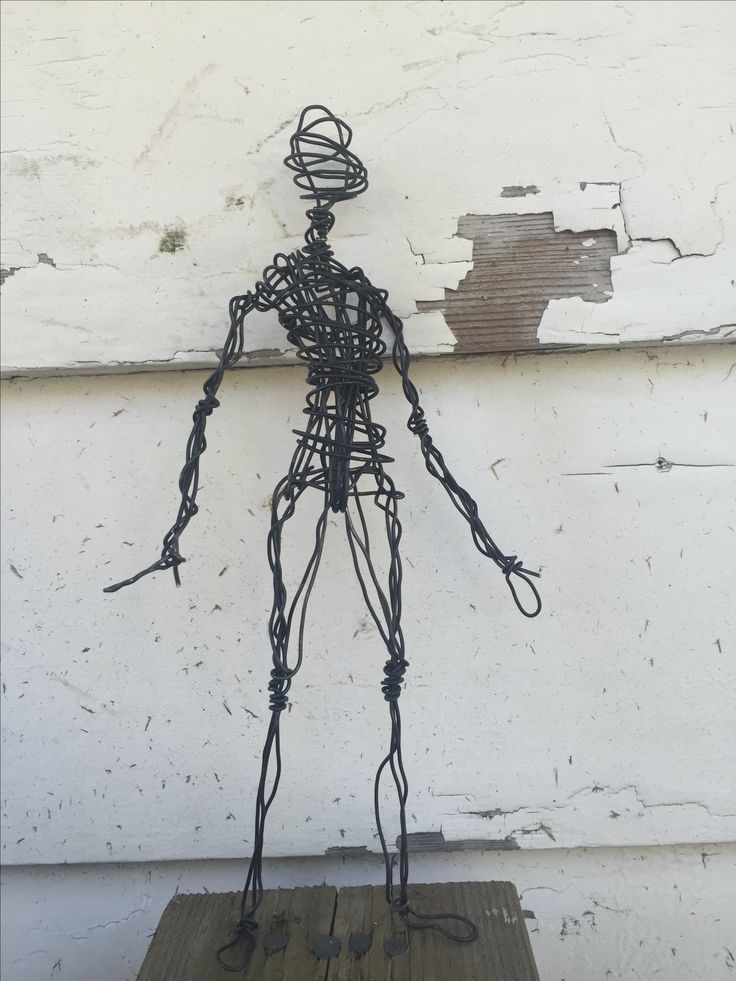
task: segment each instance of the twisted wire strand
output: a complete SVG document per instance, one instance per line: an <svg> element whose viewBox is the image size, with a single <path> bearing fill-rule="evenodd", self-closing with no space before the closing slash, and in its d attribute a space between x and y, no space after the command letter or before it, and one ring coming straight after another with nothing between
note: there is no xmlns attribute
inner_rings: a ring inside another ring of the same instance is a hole
<svg viewBox="0 0 736 981"><path fill-rule="evenodd" d="M379 393L374 376L382 369L386 346L382 338L382 323L376 312L376 292L360 269L345 267L335 259L326 238L335 217L325 207L314 207L307 212L310 222L304 250L290 255L277 255L256 287L257 301L277 310L288 340L307 367L306 426L293 430L304 453L313 452L321 461L333 511L343 511L358 476L392 461L390 457L379 452L385 444L386 430L372 420L368 403Z"/></svg>
<svg viewBox="0 0 736 981"><path fill-rule="evenodd" d="M523 561L515 555L506 555L496 543L479 517L477 504L468 491L458 483L447 466L442 454L436 447L430 434L425 412L420 403L418 391L409 376L410 354L404 338L402 321L385 306L384 311L395 337L392 355L394 365L401 377L404 394L412 407L407 425L410 431L419 438L427 471L442 484L455 507L470 526L472 539L477 549L496 564L501 569L516 606L526 618L534 618L541 612L542 604L540 594L532 578L539 578L541 573L525 568ZM511 576L517 577L527 585L532 595L533 604L529 609L523 605Z"/></svg>
<svg viewBox="0 0 736 981"><path fill-rule="evenodd" d="M401 496L391 478L385 472L380 475L373 498L375 504L384 514L389 560L386 591L381 587L372 555L368 526L359 493L351 498L356 517L345 511L346 532L356 574L366 605L387 648L389 657L384 666L384 678L381 686L385 700L389 703L390 733L389 750L380 763L374 779L374 810L377 832L384 861L386 900L408 929L434 929L449 939L461 942L471 942L477 938L477 927L468 918L452 913L427 914L418 912L410 905L408 892L409 862L406 809L409 787L402 754L402 727L399 700L407 666L404 639L401 627L402 595L402 570L400 554L401 524L398 515L398 501ZM389 850L381 816L381 788L383 776L387 768L391 775L399 807L398 863L399 879L398 892L394 890L392 856ZM462 924L463 930L459 933L441 925L448 920Z"/></svg>
<svg viewBox="0 0 736 981"><path fill-rule="evenodd" d="M273 496L271 529L268 538L268 557L273 579L273 604L269 624L269 635L272 651L272 666L268 687L271 716L262 753L261 768L256 797L253 851L241 897L239 918L234 926L231 938L216 951L217 962L224 970L234 973L245 971L255 948L258 925L257 913L262 903L264 894L262 866L266 819L279 787L282 769L280 730L281 716L288 707L292 681L303 663L305 623L310 599L323 554L329 508L327 496L316 525L314 546L301 578L290 600L286 587L281 557L283 528L295 513L297 502L308 487L314 487L309 479L295 480L297 471L290 473L279 482ZM296 635L297 657L292 665L289 661L289 650L295 618L298 623ZM239 948L237 960L232 961L234 949ZM271 777L272 754L275 759Z"/></svg>
<svg viewBox="0 0 736 981"><path fill-rule="evenodd" d="M185 463L178 480L178 487L181 498L175 522L164 536L160 558L133 576L105 588L103 592L112 593L154 572L172 568L176 585L180 586L179 566L186 561L179 549L180 538L191 520L199 512L196 502L199 486L200 460L207 447L205 435L207 419L220 404L217 394L226 370L236 364L242 356L244 345L244 323L246 316L255 308L255 299L251 293L231 298L229 308L230 326L217 367L206 380L203 387L204 397L198 401L193 414L193 427L187 442L185 454Z"/></svg>

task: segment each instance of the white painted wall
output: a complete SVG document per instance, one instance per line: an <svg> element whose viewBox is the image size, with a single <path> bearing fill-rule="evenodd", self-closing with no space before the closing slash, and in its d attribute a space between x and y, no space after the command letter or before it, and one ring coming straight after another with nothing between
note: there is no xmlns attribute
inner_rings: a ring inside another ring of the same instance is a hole
<svg viewBox="0 0 736 981"><path fill-rule="evenodd" d="M404 707L408 764L412 779L411 831L444 831L447 838L515 838L527 847L732 841L736 831L732 786L723 780L724 752L736 762L733 586L736 564L732 542L736 480L733 427L735 378L728 348L693 348L688 352L561 355L416 365L415 373L438 445L461 481L473 490L499 543L543 570L545 615L529 622L518 615L499 571L479 555L441 487L426 474L417 443L404 428L408 410L396 375L388 366L375 417L388 427L395 479L404 492L405 630L410 668ZM6 623L5 718L10 758L4 859L12 863L207 858L240 855L250 847L252 799L267 716L265 687L271 665L266 630L272 590L265 553L272 489L288 465L303 399L300 368L236 372L210 422L199 514L183 538L182 589L164 574L110 596L101 588L153 562L178 504L175 484L202 373L14 381L5 392ZM273 855L319 854L334 846L376 846L370 783L388 739L388 715L379 690L385 651L364 607L339 521L332 521L308 622L306 665L294 683L293 710L284 721L286 771L266 850ZM287 585L301 575L319 501L295 517L284 538ZM678 464L665 473L653 466L659 456Z"/></svg>
<svg viewBox="0 0 736 981"><path fill-rule="evenodd" d="M355 147L369 166L372 190L338 214L337 247L389 290L416 351L450 353L455 341L440 314L416 314L416 301L440 297L469 270L469 243L453 237L461 214L553 209L558 228L615 228L619 242L609 302L555 301L544 312L539 339L596 342L724 340L734 323L732 4L412 3L328 4L339 51L315 59L327 12L324 4L32 3L4 4L3 261L3 356L4 382L3 855L8 893L3 978L40 981L50 977L132 979L172 888L238 888L250 843L252 796L266 717L267 497L288 462L302 402L303 372L292 367L235 372L209 425L200 514L187 533L182 590L162 575L110 597L100 587L151 562L176 507L175 480L203 374L150 370L213 363L229 296L250 286L275 250L294 247L303 231L302 206L280 161L303 101L323 98L355 126ZM391 367L385 370L375 416L386 425L404 502L405 626L411 664L404 698L413 831L442 831L448 840L514 838L521 850L418 856L416 879L510 877L538 918L532 934L543 979L726 979L733 971L732 863L736 804L726 773L734 765L734 369L732 347L713 344L608 353L423 361L414 370L439 447L479 502L502 546L543 567L544 615L532 623L516 614L499 573L481 558L405 430L407 408ZM375 846L369 783L388 734L379 688L383 655L360 604L339 527L333 527L312 610L312 642L284 729L286 774L267 837L271 883L375 881L375 859L337 861L323 852L333 846ZM251 324L249 350L285 351L272 317ZM183 250L162 255L158 242L170 227L187 232ZM539 195L503 199L502 187L533 184ZM308 522L293 532L293 556L309 534Z"/></svg>
<svg viewBox="0 0 736 981"><path fill-rule="evenodd" d="M528 623L514 612L501 577L477 555L439 486L432 483L403 424L407 411L395 376L387 369L378 418L389 426L396 479L405 492L406 630L411 668L404 700L413 831L443 831L448 839L514 837L523 850L539 850L547 882L568 865L569 848L586 864L601 904L617 907L618 876L601 870L596 846L670 845L658 861L690 842L696 856L736 837L736 809L725 771L736 759L733 693L734 467L732 354L725 346L687 351L632 352L420 363L415 371L438 443L461 479L474 489L500 539L543 566L545 616ZM173 482L201 373L5 382L5 691L5 858L12 865L244 857L249 851L256 767L265 725L267 577L263 575L268 491L291 454L289 429L302 401L298 368L236 372L211 423L201 513L189 529L182 590L164 575L111 597L99 587L149 561L176 502ZM369 783L387 737L385 705L378 690L383 654L353 588L339 527L333 527L314 602L307 661L294 689L294 709L285 721L285 780L268 829L269 855L319 855L333 846L375 846ZM443 859L444 878L500 872L506 856L471 853ZM609 964L621 939L613 920L589 955ZM708 932L688 939L690 964L721 949ZM122 890L114 920L126 915L127 893L114 870L87 874L90 894L98 876ZM721 918L720 891L731 887L725 868L708 909ZM552 923L570 915L563 902L548 908ZM422 856L417 874L435 874L433 862ZM294 532L294 552L309 533L307 524ZM728 977L723 958L709 977ZM675 464L669 471L653 466L659 456ZM12 882L39 883L19 870ZM87 947L76 945L81 972Z"/></svg>
<svg viewBox="0 0 736 981"><path fill-rule="evenodd" d="M281 162L302 105L324 100L355 128L354 147L370 169L371 191L339 210L333 240L345 262L363 264L374 282L388 289L396 311L409 319L408 336L416 351L452 351L455 341L439 312L416 313L416 300L439 299L467 273L471 243L454 237L460 215L553 210L558 228L617 230L621 255L612 262L613 296L607 304L572 299L552 301L538 330L541 340L610 344L668 337L688 340L731 336L735 328L736 196L733 158L735 9L729 2L526 2L240 3L218 2L8 2L4 4L3 268L17 270L5 287L4 369L7 373L82 370L144 362L155 365L201 364L223 342L226 301L251 286L276 251L297 246L304 230L303 206ZM285 352L285 337L272 316L250 325L250 351ZM181 230L186 245L172 256L158 250L167 229ZM535 184L540 193L526 198L501 198L503 187Z"/></svg>

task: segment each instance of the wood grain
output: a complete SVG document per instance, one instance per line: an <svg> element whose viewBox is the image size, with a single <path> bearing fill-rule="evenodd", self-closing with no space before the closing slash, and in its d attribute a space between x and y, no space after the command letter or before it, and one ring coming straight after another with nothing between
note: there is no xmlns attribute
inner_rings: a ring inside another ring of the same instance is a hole
<svg viewBox="0 0 736 981"><path fill-rule="evenodd" d="M387 904L383 886L348 887L338 891L332 887L307 887L266 892L261 910L257 944L246 971L236 975L245 981L434 981L540 981L516 891L512 883L480 882L411 885L410 902L417 911L426 914L457 913L469 917L478 926L479 938L471 944L454 943L433 930L407 930ZM228 937L239 910L239 893L177 895L167 905L142 967L137 981L222 981L224 973L214 959L214 951ZM314 953L314 941L321 935L334 936L340 943L339 955L320 960ZM289 938L286 948L268 955L263 944L269 933L287 934ZM398 939L407 942L407 950L392 957L387 954L385 942ZM371 936L371 947L366 951L351 950L351 936Z"/></svg>
<svg viewBox="0 0 736 981"><path fill-rule="evenodd" d="M266 891L260 913L257 943L246 971L238 975L243 981L286 981L293 978L302 981L324 981L325 963L318 960L312 952L314 941L320 934L331 934L337 891L332 887L302 887L296 889ZM239 914L240 893L176 895L169 903L164 912L138 976L138 981L221 981L225 974L215 960L215 952L229 937ZM269 933L285 933L290 937L286 948L267 955L263 942ZM237 947L226 959L236 964L241 951Z"/></svg>
<svg viewBox="0 0 736 981"><path fill-rule="evenodd" d="M454 354L558 350L565 345L542 346L537 339L537 329L549 300L577 296L588 302L606 302L612 292L610 260L618 252L615 233L607 228L582 232L555 231L553 214L467 215L459 220L458 235L473 242L473 268L454 290L445 289L445 300L417 302L418 310L441 310L457 342Z"/></svg>

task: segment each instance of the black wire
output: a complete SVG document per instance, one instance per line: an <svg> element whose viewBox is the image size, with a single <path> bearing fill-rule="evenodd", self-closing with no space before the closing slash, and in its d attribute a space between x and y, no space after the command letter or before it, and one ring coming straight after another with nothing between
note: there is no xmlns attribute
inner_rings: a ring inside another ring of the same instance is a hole
<svg viewBox="0 0 736 981"><path fill-rule="evenodd" d="M352 129L325 107L320 105L312 105L305 108L301 114L296 130L290 141L291 153L284 160L285 165L296 173L294 183L301 189L307 191L302 197L332 204L337 201L352 198L365 191L368 187L367 170L360 160L349 148L352 138Z"/></svg>
<svg viewBox="0 0 736 981"><path fill-rule="evenodd" d="M172 568L179 585L180 537L197 510L200 459L206 448L206 419L219 404L216 395L224 374L243 355L243 319L252 310L275 310L299 359L307 364L306 422L294 432L298 439L288 472L274 490L267 553L273 579L273 603L268 629L273 664L268 687L271 716L263 749L256 799L253 849L233 936L215 954L225 971L243 972L255 947L258 911L264 896L262 869L266 819L278 789L282 770L280 724L294 677L303 663L306 614L322 556L329 512L342 513L355 571L366 605L388 652L380 688L389 706L389 750L378 766L374 784L375 821L385 866L385 898L407 929L432 929L457 942L472 942L478 930L468 918L452 913L430 915L413 910L408 895L409 864L406 810L409 787L402 756L402 732L399 699L408 665L401 623L402 602L401 527L397 505L402 496L384 467L393 460L382 452L387 430L372 419L370 404L378 392L375 376L381 369L387 348L382 336L384 319L394 332L393 359L411 408L408 427L419 439L427 470L440 482L469 526L475 546L502 570L519 611L530 618L540 613L541 601L531 577L539 577L514 556L501 551L481 521L475 500L458 484L432 440L416 387L409 377L410 355L403 336L403 322L388 309L388 293L373 286L359 267L348 268L336 260L326 238L334 223L333 203L355 196L368 188L365 167L348 148L352 135L348 126L320 105L303 111L285 163L296 172L295 182L315 204L307 212L310 223L302 250L276 256L253 291L230 301L230 328L218 367L204 384L205 396L196 406L179 485L181 500L176 520L164 538L161 558L134 576L106 589L110 593L160 569ZM322 496L323 506L316 524L314 547L291 597L286 587L281 556L283 531L307 489ZM399 806L398 889L393 888L393 865L380 814L382 777L391 774ZM368 498L383 515L388 568L384 584L376 568L363 501ZM522 605L511 577L527 582L536 603L530 611ZM290 660L291 635L296 627L296 657ZM444 920L463 926L459 933L442 925ZM237 947L238 961L230 961Z"/></svg>
<svg viewBox="0 0 736 981"><path fill-rule="evenodd" d="M178 483L181 499L175 522L164 537L160 559L131 577L105 588L103 592L112 593L139 580L150 573L172 568L176 584L180 586L179 566L185 562L179 551L179 538L198 511L196 500L198 491L200 459L207 446L205 435L207 419L220 404L216 396L226 370L235 365L242 356L244 345L244 320L256 303L251 293L231 298L229 307L230 317L230 328L220 358L218 366L203 385L204 397L197 403L193 415L193 427L187 443L185 464L180 474Z"/></svg>
<svg viewBox="0 0 736 981"><path fill-rule="evenodd" d="M542 606L538 590L529 577L540 578L540 573L526 569L516 555L506 555L495 542L478 515L478 505L469 493L455 479L447 466L441 453L434 445L416 387L409 377L410 355L404 339L402 322L386 305L384 315L394 331L393 362L402 379L403 391L412 408L407 426L419 439L427 470L442 484L456 508L470 525L473 541L480 552L492 560L503 572L515 603L520 612L528 618L534 618L540 613ZM529 586L534 600L534 607L529 611L522 605L511 576L517 576Z"/></svg>

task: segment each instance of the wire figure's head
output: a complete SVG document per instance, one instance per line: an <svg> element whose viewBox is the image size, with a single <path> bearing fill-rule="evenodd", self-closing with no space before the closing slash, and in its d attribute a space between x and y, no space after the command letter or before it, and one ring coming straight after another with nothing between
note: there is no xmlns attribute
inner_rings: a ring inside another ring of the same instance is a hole
<svg viewBox="0 0 736 981"><path fill-rule="evenodd" d="M294 183L306 193L300 196L328 207L338 201L352 198L364 192L368 186L367 171L361 161L349 148L352 138L352 131L346 123L338 118L324 106L314 105L306 107L301 114L297 129L290 140L291 152L284 160L285 165L295 173Z"/></svg>

